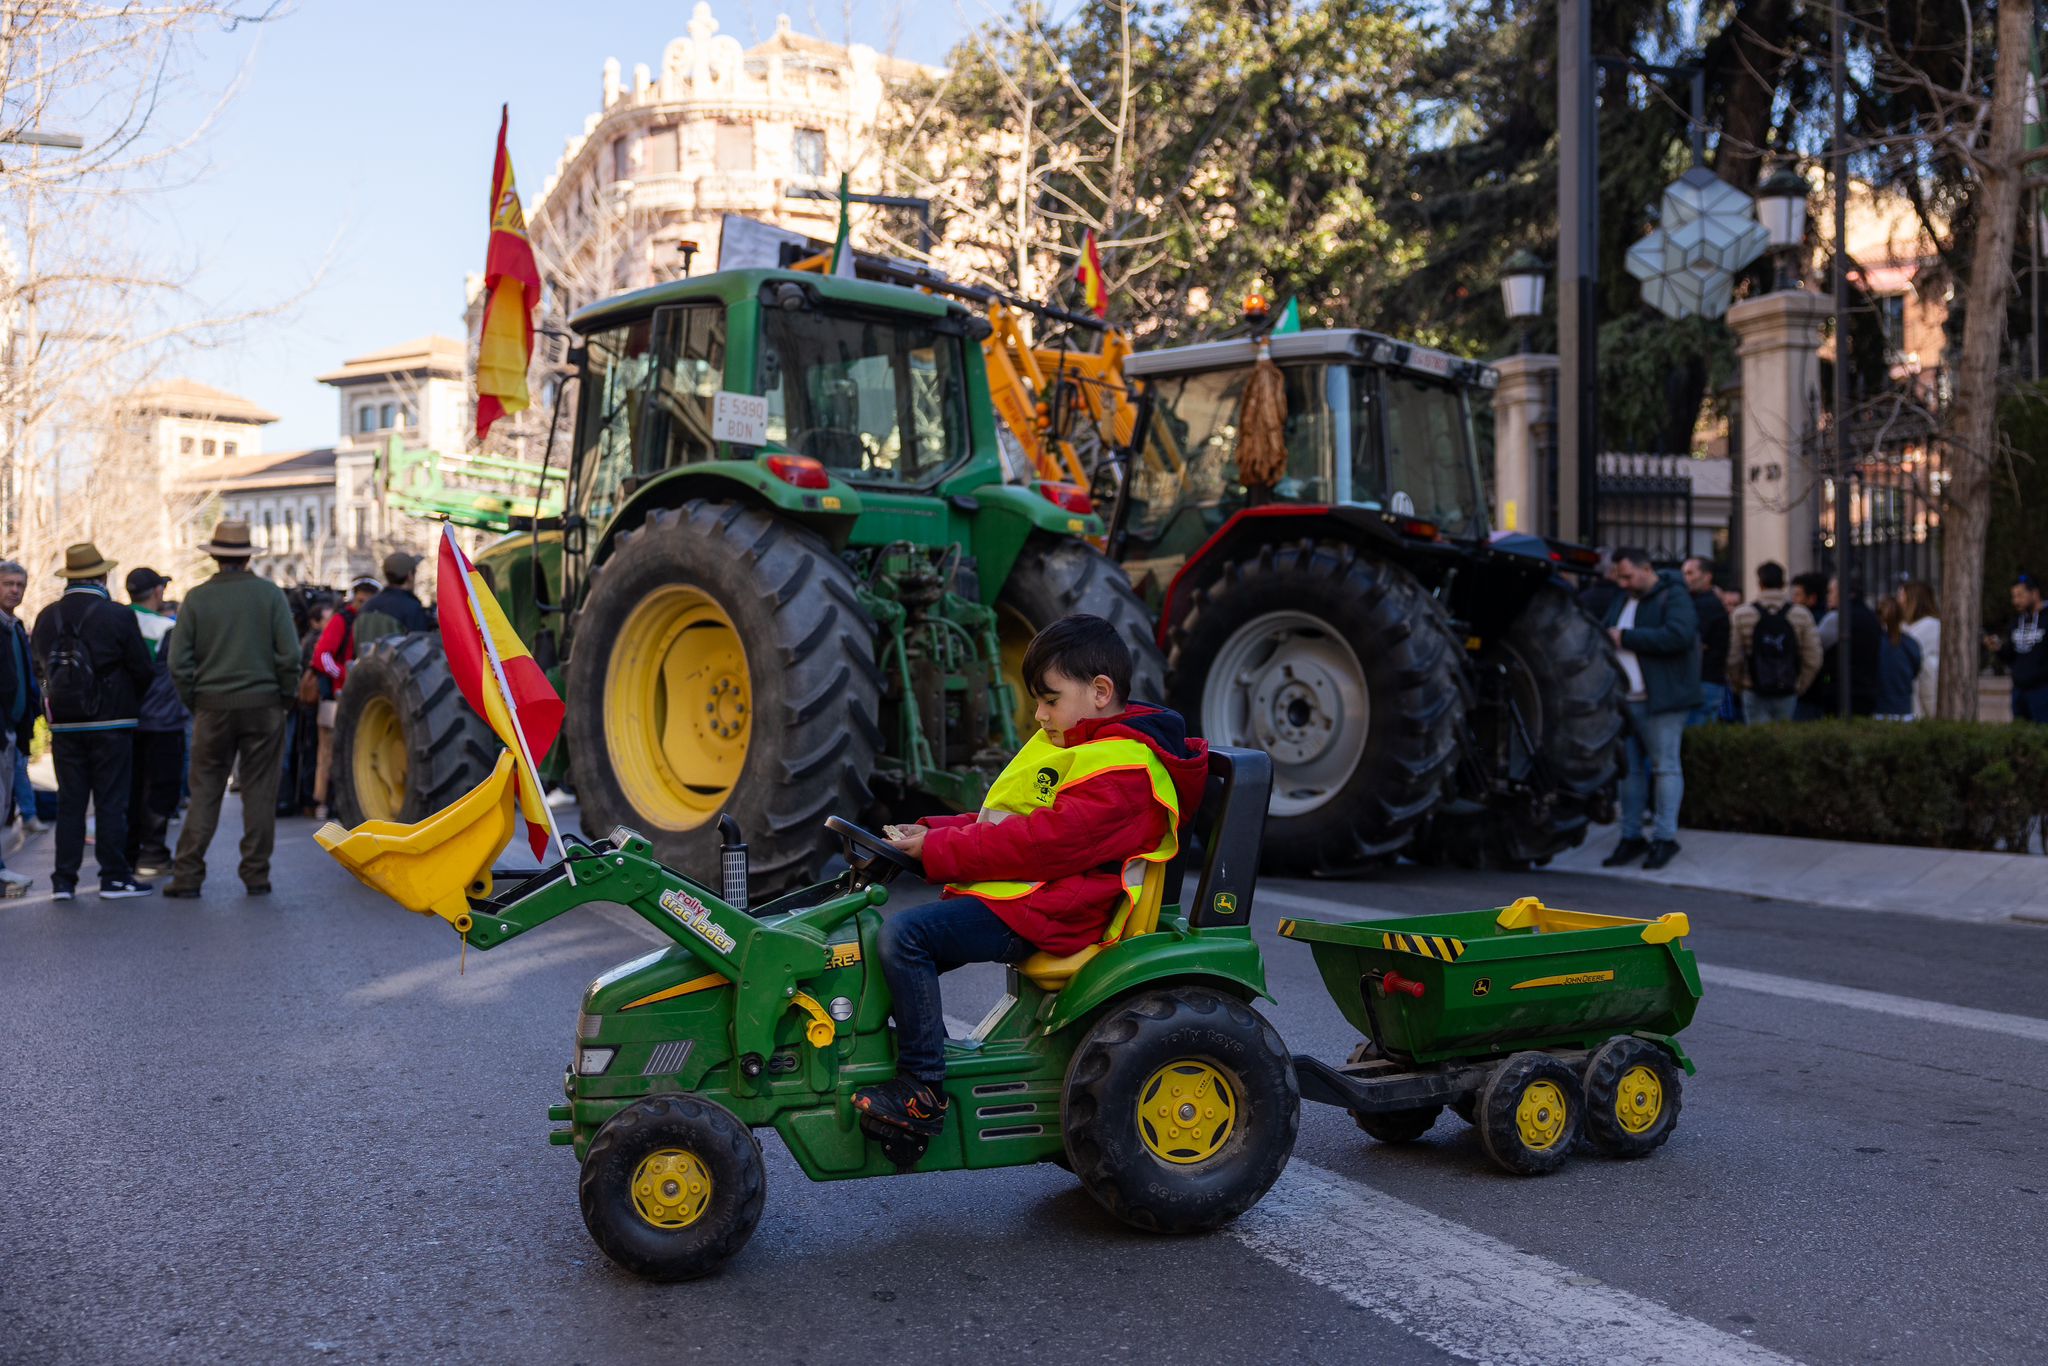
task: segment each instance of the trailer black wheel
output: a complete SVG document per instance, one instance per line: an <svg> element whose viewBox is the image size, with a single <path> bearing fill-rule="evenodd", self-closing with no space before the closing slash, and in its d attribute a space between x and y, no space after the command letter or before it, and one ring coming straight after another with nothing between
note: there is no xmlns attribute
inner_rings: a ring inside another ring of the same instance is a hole
<svg viewBox="0 0 2048 1366"><path fill-rule="evenodd" d="M1089 1030L1068 1068L1062 1119L1065 1144L1072 1168L1092 1197L1120 1220L1146 1230L1177 1233L1213 1229L1244 1213L1272 1186L1291 1154L1299 1122L1299 1089L1291 1059L1278 1033L1250 1006L1203 986L1178 986L1147 991L1114 1006Z"/></svg>
<svg viewBox="0 0 2048 1366"><path fill-rule="evenodd" d="M1459 792L1464 800L1437 813L1412 850L1418 861L1475 868L1519 868L1541 863L1583 842L1593 807L1609 799L1619 768L1625 684L1606 635L1565 590L1551 583L1539 589L1501 637L1488 643L1472 663L1481 676L1467 730L1474 747L1461 771L1485 777L1487 789Z"/></svg>
<svg viewBox="0 0 2048 1366"><path fill-rule="evenodd" d="M1165 699L1165 662L1155 642L1153 619L1121 567L1084 542L1035 537L1024 546L997 599L1003 675L1019 698L1018 739L1026 739L1036 728L1032 700L1024 696L1020 679L1022 657L1033 635L1063 616L1080 612L1099 616L1112 623L1131 650L1133 668L1130 697L1157 703Z"/></svg>
<svg viewBox="0 0 2048 1366"><path fill-rule="evenodd" d="M566 728L584 828L596 835L624 823L649 837L659 860L709 880L717 869L718 815L731 812L749 844L754 891L769 894L809 880L836 849L821 825L827 814L866 812L872 798L869 782L884 744L876 723L880 695L870 620L859 605L850 573L822 540L795 522L735 503L701 500L650 513L643 525L622 533L595 567L570 642Z"/></svg>
<svg viewBox="0 0 2048 1366"><path fill-rule="evenodd" d="M502 745L462 696L450 672L438 633L416 633L384 638L368 646L351 665L336 711L330 803L340 823L351 827L369 819L412 823L436 812L489 776Z"/></svg>
<svg viewBox="0 0 2048 1366"><path fill-rule="evenodd" d="M1583 1103L1579 1077L1566 1064L1543 1052L1514 1053L1496 1068L1480 1092L1476 1123L1484 1150L1500 1167L1522 1176L1551 1172L1563 1163L1579 1136Z"/></svg>
<svg viewBox="0 0 2048 1366"><path fill-rule="evenodd" d="M1438 605L1411 574L1346 543L1303 539L1221 562L1180 603L1168 633L1169 699L1210 742L1264 749L1273 756L1275 774L1263 861L1270 871L1328 875L1351 873L1404 846L1444 793L1467 700L1458 646Z"/></svg>
<svg viewBox="0 0 2048 1366"><path fill-rule="evenodd" d="M1597 1150L1613 1157L1642 1157L1666 1142L1676 1126L1682 1105L1682 1073L1666 1050L1644 1039L1624 1036L1609 1040L1588 1059L1583 1078L1586 1135Z"/></svg>
<svg viewBox="0 0 2048 1366"><path fill-rule="evenodd" d="M1351 1112L1359 1128L1378 1142L1388 1144L1405 1144L1415 1142L1430 1132L1435 1125L1443 1107L1438 1104L1398 1111L1370 1113L1358 1111Z"/></svg>
<svg viewBox="0 0 2048 1366"><path fill-rule="evenodd" d="M607 1257L632 1274L662 1282L689 1280L713 1272L744 1245L758 1224L765 1197L765 1169L760 1147L748 1128L722 1106L687 1095L658 1095L637 1100L608 1119L589 1144L579 1178L580 1203L589 1233Z"/></svg>

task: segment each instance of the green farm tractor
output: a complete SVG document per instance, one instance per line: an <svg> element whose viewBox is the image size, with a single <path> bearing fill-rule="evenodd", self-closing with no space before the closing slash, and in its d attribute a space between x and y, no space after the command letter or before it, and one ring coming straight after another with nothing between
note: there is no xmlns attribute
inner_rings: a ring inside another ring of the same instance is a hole
<svg viewBox="0 0 2048 1366"><path fill-rule="evenodd" d="M1136 694L1160 697L1165 673L1149 616L1123 572L1088 543L1106 530L1083 489L1007 482L980 344L989 326L958 303L894 285L771 269L705 274L604 301L575 315L576 419L561 514L502 537L475 557L516 628L566 698L564 737L544 763L547 778L573 784L586 830L632 827L673 867L714 867L726 816L748 834L756 892L773 893L814 879L833 852L820 827L829 812L872 818L899 800L971 811L1019 741L1026 704L1008 681L1033 633L1071 611L1114 621L1134 652ZM336 813L344 820L418 820L486 777L494 750L452 685L435 636L407 636L370 652L352 672L337 715Z"/></svg>

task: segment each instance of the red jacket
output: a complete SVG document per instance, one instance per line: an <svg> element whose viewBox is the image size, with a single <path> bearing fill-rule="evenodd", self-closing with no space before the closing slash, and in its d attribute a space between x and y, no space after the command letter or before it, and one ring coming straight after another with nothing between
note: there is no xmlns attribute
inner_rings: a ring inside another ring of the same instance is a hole
<svg viewBox="0 0 2048 1366"><path fill-rule="evenodd" d="M313 666L332 681L332 696L338 698L345 684L347 670L355 655L353 629L355 610L352 604L345 604L330 615L314 647Z"/></svg>
<svg viewBox="0 0 2048 1366"><path fill-rule="evenodd" d="M1042 882L1043 886L1016 900L990 903L990 908L1016 933L1044 952L1066 956L1099 941L1124 895L1121 870L1124 860L1155 850L1165 833L1166 812L1154 798L1146 771L1116 768L1060 790L1050 806L991 824L973 815L927 816L923 859L927 879L941 883L1004 879ZM1182 717L1170 710L1134 703L1118 716L1082 721L1068 734L1068 747L1096 739L1123 738L1146 743L1160 761L1177 790L1183 826L1200 804L1207 775L1206 742L1188 738Z"/></svg>

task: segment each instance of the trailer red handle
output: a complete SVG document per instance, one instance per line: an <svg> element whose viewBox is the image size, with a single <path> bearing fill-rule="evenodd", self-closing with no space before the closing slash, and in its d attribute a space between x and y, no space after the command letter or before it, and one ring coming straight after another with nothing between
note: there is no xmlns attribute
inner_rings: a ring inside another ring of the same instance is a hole
<svg viewBox="0 0 2048 1366"><path fill-rule="evenodd" d="M1424 994L1424 985L1419 981L1403 978L1397 972L1389 971L1383 975L1380 984L1383 995L1389 995L1395 992L1402 992L1419 1000Z"/></svg>

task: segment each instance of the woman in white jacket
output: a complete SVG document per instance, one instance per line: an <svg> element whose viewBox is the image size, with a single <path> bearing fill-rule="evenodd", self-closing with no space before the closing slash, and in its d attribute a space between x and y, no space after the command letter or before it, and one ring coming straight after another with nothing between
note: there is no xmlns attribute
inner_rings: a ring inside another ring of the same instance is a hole
<svg viewBox="0 0 2048 1366"><path fill-rule="evenodd" d="M1899 586L1897 597L1906 619L1905 632L1918 642L1922 653L1922 663L1915 681L1915 705L1913 719L1931 719L1936 715L1940 656L1940 623L1937 613L1937 598L1932 585L1913 579Z"/></svg>

